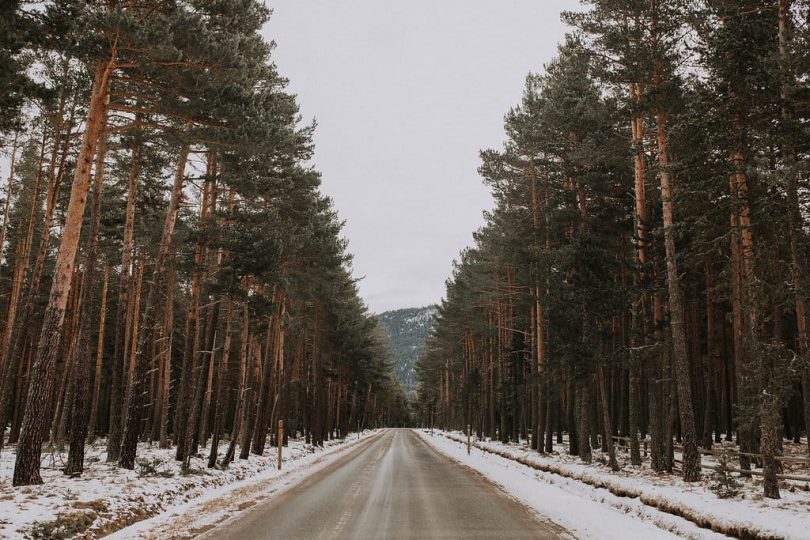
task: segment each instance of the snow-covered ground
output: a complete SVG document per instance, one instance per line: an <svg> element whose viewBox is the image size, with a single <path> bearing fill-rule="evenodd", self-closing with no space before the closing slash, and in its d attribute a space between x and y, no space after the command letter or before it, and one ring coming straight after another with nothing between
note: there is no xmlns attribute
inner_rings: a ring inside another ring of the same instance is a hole
<svg viewBox="0 0 810 540"><path fill-rule="evenodd" d="M523 445L477 440L470 456L466 456L466 437L460 433L437 433L432 437L422 431L423 438L438 450L479 471L520 501L580 536L591 538L650 538L671 534L691 538L725 538L709 529L744 538L774 538L797 539L810 537L810 493L802 483L783 483L782 500L763 499L759 479L744 480L741 495L731 499L720 499L709 489L710 471L702 483L686 484L678 476L657 474L646 467L634 469L622 460L622 471L613 472L601 462L599 452L595 450L594 463L586 465L565 453L563 447L555 447L554 455L541 455Z"/></svg>
<svg viewBox="0 0 810 540"><path fill-rule="evenodd" d="M267 446L263 456L250 455L248 460L235 459L227 469L206 469L207 451L201 451L205 457L192 459L192 471L181 474L180 464L174 460L174 450L139 445L137 468L133 472L106 463L105 441L101 440L87 448L85 473L80 478L69 479L60 470L67 455L63 453L43 454L43 485L11 488L15 447L6 448L0 456L0 538L68 538L73 537L96 538L118 531L117 538L180 538L201 533L239 511L250 507L260 499L287 488L336 459L357 442L376 433L368 430L358 437L356 433L344 440L327 441L323 449L304 444L304 440L292 440L283 450L283 471L276 470L276 448ZM223 441L219 449L221 457L227 449L228 441Z"/></svg>

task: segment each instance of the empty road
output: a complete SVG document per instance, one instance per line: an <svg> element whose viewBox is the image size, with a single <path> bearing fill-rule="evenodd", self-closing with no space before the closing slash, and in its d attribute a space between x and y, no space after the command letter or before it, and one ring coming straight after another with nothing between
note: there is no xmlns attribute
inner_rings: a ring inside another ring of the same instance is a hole
<svg viewBox="0 0 810 540"><path fill-rule="evenodd" d="M569 537L555 524L540 521L526 509L506 496L495 487L471 471L431 449L413 431L403 429L386 431L284 493L242 514L205 535L206 539L229 540L348 538L380 539L385 538L554 538Z"/></svg>

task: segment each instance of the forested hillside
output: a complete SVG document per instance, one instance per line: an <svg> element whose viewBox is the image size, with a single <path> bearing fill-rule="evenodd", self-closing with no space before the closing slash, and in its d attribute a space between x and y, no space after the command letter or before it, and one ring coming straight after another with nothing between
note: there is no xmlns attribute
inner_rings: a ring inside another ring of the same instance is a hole
<svg viewBox="0 0 810 540"><path fill-rule="evenodd" d="M410 394L416 387L415 370L417 361L423 350L425 342L432 328L437 309L435 305L419 308L409 308L387 311L377 315L378 320L386 330L392 352L395 372L406 393Z"/></svg>
<svg viewBox="0 0 810 540"><path fill-rule="evenodd" d="M554 442L568 441L568 452L589 463L598 447L617 470L616 443L627 444L632 466L646 462L655 472L677 472L687 481L701 480L701 456L724 441L744 476L761 475L764 497L780 498L778 475L802 457L785 458L786 449L802 444L805 456L810 420L810 372L808 368L809 229L810 5L806 0L660 1L590 0L581 12L563 14L572 29L555 59L527 78L522 100L505 115L506 145L481 152L480 173L497 203L457 263L439 311L435 332L417 366L422 420L457 429L471 424L478 435L513 441L526 437L538 452L552 451Z"/></svg>
<svg viewBox="0 0 810 540"><path fill-rule="evenodd" d="M297 103L272 61L273 46L259 35L271 12L259 0L84 2L86 1L5 2L0 10L0 151L10 159L11 171L2 188L0 246L0 443L16 454L13 485L41 484L42 452L69 447L63 473L75 477L83 473L85 445L105 436L107 461L132 470L145 443L176 448L176 457L187 471L195 466L222 467L298 436L317 445L355 429L392 423L404 400L390 369L386 345L358 292L339 218L330 200L319 191L320 173L311 167L313 126L301 124ZM283 442L274 437L279 419L286 425ZM217 452L222 439L230 441L226 452Z"/></svg>

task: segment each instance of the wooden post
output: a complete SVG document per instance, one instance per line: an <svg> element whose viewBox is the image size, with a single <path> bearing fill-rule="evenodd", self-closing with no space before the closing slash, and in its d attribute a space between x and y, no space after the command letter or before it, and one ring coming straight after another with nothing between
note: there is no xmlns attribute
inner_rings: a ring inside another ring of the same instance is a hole
<svg viewBox="0 0 810 540"><path fill-rule="evenodd" d="M278 424L277 442L278 450L278 465L277 463L278 470L282 470L282 451L283 443L282 445L283 439L283 420L279 419Z"/></svg>
<svg viewBox="0 0 810 540"><path fill-rule="evenodd" d="M469 423L467 426L467 452L469 456L471 452L471 427Z"/></svg>

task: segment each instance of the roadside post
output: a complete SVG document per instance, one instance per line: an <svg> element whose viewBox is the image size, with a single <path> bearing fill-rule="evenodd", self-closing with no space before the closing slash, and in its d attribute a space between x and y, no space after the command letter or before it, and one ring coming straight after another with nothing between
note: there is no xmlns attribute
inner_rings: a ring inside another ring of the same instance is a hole
<svg viewBox="0 0 810 540"><path fill-rule="evenodd" d="M278 470L282 470L282 458L283 436L283 420L279 419L278 424L277 442L278 446L278 465L277 463Z"/></svg>
<svg viewBox="0 0 810 540"><path fill-rule="evenodd" d="M469 456L471 452L471 426L469 423L467 426L467 452Z"/></svg>

